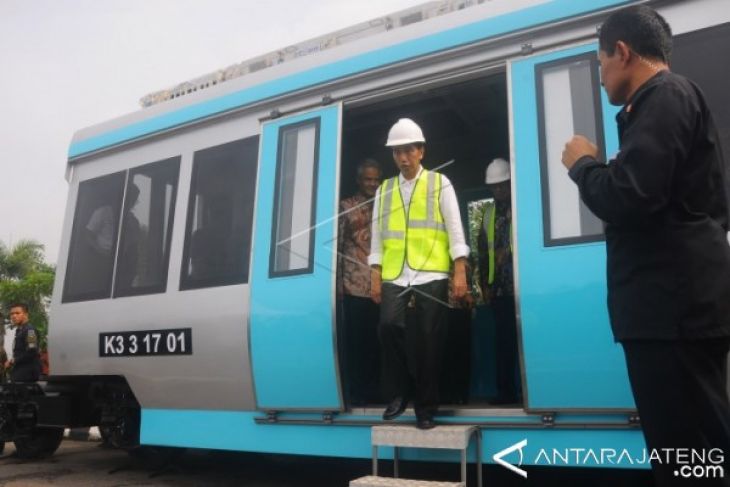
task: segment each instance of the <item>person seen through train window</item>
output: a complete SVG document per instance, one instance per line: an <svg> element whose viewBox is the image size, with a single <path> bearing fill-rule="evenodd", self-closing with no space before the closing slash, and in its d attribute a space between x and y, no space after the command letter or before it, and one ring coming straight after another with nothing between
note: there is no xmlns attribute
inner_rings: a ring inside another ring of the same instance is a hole
<svg viewBox="0 0 730 487"><path fill-rule="evenodd" d="M234 270L239 268L242 257L238 255L237 251L240 247L240 242L243 232L237 231L233 226L233 202L231 196L227 194L207 194L202 207L202 224L193 232L190 252L191 276L197 279L213 279L228 276Z"/></svg>
<svg viewBox="0 0 730 487"><path fill-rule="evenodd" d="M135 184L130 182L127 192L126 199L124 206L123 224L121 230L123 234L122 244L117 257L118 262L117 269L118 276L117 281L117 285L123 289L127 289L134 285L135 280L138 276L139 248L141 237L141 226L137 217L134 212L139 201L140 191L139 187Z"/></svg>
<svg viewBox="0 0 730 487"><path fill-rule="evenodd" d="M110 204L103 204L95 209L91 215L85 227L85 240L89 251L84 254L88 274L86 281L96 287L102 287L104 280L107 276L107 270L116 242L118 216ZM140 228L139 222L132 211L137 203L140 192L139 188L133 183L128 186L123 221L125 237L125 246L119 254L119 259L124 265L119 266L119 283L124 287L129 287L136 274L136 268Z"/></svg>

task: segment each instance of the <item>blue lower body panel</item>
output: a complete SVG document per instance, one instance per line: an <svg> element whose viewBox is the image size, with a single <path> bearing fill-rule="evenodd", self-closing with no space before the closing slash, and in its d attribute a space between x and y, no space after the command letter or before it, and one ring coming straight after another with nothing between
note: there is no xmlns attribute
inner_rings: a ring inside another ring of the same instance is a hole
<svg viewBox="0 0 730 487"><path fill-rule="evenodd" d="M337 425L256 424L255 419L265 417L259 412L236 412L146 409L142 413L142 425L141 440L143 444L194 448L355 458L371 458L370 425ZM483 427L482 432L483 443L482 458L485 463L494 463L493 455L526 439L520 460L520 451L514 451L503 458L508 463L525 465L648 469L649 465L642 434L639 429L594 429L577 427L573 429L538 427L540 418L518 416L514 417L447 418L444 422L452 421L467 422L491 421L525 422L525 429L512 427L501 429L495 426ZM458 453L444 450L403 449L401 458L415 460L440 461L459 461ZM321 415L288 413L279 418L320 420ZM338 420L379 421L378 417L349 416L345 414L337 416ZM379 458L392 458L392 448L380 448ZM605 422L618 420L607 416L591 420ZM587 421L585 417L574 417L564 421ZM475 448L470 451L471 461L475 460Z"/></svg>

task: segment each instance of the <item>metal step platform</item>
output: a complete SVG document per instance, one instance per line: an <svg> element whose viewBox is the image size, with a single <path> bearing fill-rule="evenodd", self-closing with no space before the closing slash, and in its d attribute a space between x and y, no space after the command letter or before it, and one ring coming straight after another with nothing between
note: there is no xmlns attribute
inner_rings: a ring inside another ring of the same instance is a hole
<svg viewBox="0 0 730 487"><path fill-rule="evenodd" d="M467 485L463 482L428 481L386 477L370 476L366 476L350 482L350 487L464 487Z"/></svg>
<svg viewBox="0 0 730 487"><path fill-rule="evenodd" d="M476 426L438 426L429 430L421 430L411 426L374 426L371 430L373 472L371 476L361 477L350 482L350 487L400 487L466 487L467 459L467 451L473 437L476 444L477 468L477 487L482 487L481 440L481 430ZM399 478L399 448L450 449L461 451L461 482L428 481ZM382 446L390 446L394 448L394 478L378 476L378 448Z"/></svg>

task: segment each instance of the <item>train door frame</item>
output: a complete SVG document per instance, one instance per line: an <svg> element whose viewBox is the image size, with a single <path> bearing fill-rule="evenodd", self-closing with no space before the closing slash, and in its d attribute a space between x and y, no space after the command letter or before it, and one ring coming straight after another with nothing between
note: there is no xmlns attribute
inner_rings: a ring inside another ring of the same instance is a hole
<svg viewBox="0 0 730 487"><path fill-rule="evenodd" d="M504 86L507 98L505 109L505 153L498 155L508 158L511 152L512 128L509 97L508 56L496 61L492 59L468 70L455 73L438 73L426 79L413 79L395 84L371 93L361 93L345 99L343 105L342 146L348 144L346 135L348 115L360 108L379 103L395 102L394 107L403 102L398 100L403 97L421 91L429 91L437 89L455 87L463 83L503 75L504 77L500 82ZM524 408L524 402L514 406L492 405L479 401L471 400L465 404L453 405L454 413L471 415L482 413L490 413L496 410L510 410L522 412ZM345 397L345 402L352 413L372 414L372 410L367 407L363 409L349 404L349 397ZM518 363L520 377L525 373L522 369L523 360L521 356L522 347L518 346ZM388 159L379 161L383 167L390 167L391 161L389 156ZM482 182L482 187L464 188L465 192L486 189ZM484 169L489 161L487 160L480 169L480 177L483 182ZM345 377L341 372L342 389L347 392L348 388L344 383ZM347 198L349 194L341 193L339 198ZM517 300L518 289L515 285L515 299ZM346 171L341 168L339 173L344 176ZM426 133L428 154L429 134ZM465 201L459 200L460 206L465 206ZM513 255L515 266L515 273L517 273L516 260ZM467 221L467 216L462 214L462 220ZM340 187L346 186L340 179ZM340 164L346 159L343 154ZM512 181L512 190L514 193L514 181ZM519 311L515 319L519 320ZM340 354L343 348L340 343ZM383 141L387 131L383 133Z"/></svg>

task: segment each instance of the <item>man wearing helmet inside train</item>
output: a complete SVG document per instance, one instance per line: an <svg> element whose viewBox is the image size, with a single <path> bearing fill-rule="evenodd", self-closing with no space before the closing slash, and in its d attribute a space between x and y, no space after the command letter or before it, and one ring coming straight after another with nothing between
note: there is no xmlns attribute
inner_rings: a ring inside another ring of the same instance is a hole
<svg viewBox="0 0 730 487"><path fill-rule="evenodd" d="M428 429L435 426L433 417L439 405L439 382L447 322L448 292L448 275L452 259L454 263L454 296L461 299L467 291L465 265L469 250L465 240L456 196L450 181L439 173L425 169L420 165L425 153L425 140L421 128L412 120L403 117L389 131L386 146L391 148L399 175L382 183L375 196L369 264L371 268L371 297L381 305L379 332L382 354L382 377L383 393L390 402L383 414L383 419L392 420L401 415L412 397L419 429ZM406 329L406 306L413 295L415 299L414 325Z"/></svg>
<svg viewBox="0 0 730 487"><path fill-rule="evenodd" d="M510 168L508 161L497 157L487 167L485 181L493 196L493 200L489 200L486 205L478 239L479 278L484 302L491 306L495 320L497 395L491 402L495 404L509 404L519 402L520 388L518 384L516 316L514 292L512 245Z"/></svg>

